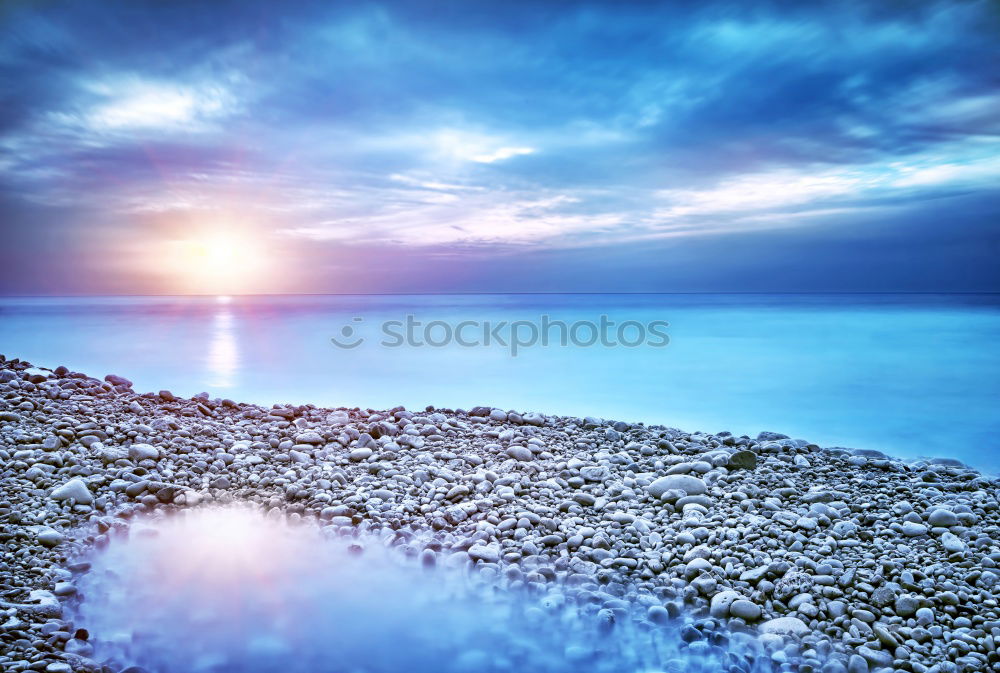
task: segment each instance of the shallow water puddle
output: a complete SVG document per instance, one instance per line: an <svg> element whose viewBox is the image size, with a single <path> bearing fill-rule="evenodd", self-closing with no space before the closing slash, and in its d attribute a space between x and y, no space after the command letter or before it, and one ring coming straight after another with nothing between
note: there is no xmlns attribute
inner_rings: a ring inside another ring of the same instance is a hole
<svg viewBox="0 0 1000 673"><path fill-rule="evenodd" d="M439 672L685 671L762 670L763 664L736 663L733 640L725 651L702 640L689 647L680 638L681 621L659 626L619 612L611 625L607 609L555 587L543 596L500 587L496 580L439 556L435 569L386 546L378 539L330 538L311 525L288 525L243 508L205 508L133 523L127 535L121 534L89 559L93 568L80 578L76 625L89 630L95 658L119 668L135 664L155 673L245 671L376 673Z"/></svg>

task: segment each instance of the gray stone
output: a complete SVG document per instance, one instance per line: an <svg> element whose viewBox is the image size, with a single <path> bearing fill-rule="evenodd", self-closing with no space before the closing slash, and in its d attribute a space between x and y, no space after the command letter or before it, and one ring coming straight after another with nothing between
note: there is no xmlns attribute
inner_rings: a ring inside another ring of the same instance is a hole
<svg viewBox="0 0 1000 673"><path fill-rule="evenodd" d="M349 459L354 462L360 462L369 459L373 454L372 449L367 447L359 447L361 448L356 448L350 451L349 455Z"/></svg>
<svg viewBox="0 0 1000 673"><path fill-rule="evenodd" d="M944 509L936 509L931 511L927 518L927 521L929 525L937 527L951 527L958 524L958 517L954 512Z"/></svg>
<svg viewBox="0 0 1000 673"><path fill-rule="evenodd" d="M811 592L813 585L813 578L808 574L796 571L790 571L774 583L774 594L779 600L783 600L799 594Z"/></svg>
<svg viewBox="0 0 1000 673"><path fill-rule="evenodd" d="M93 503L93 497L86 483L81 478L75 478L54 489L49 496L56 501L72 500L79 504L89 505Z"/></svg>
<svg viewBox="0 0 1000 673"><path fill-rule="evenodd" d="M796 522L796 527L808 531L814 531L818 529L818 523L815 519L808 517L800 517Z"/></svg>
<svg viewBox="0 0 1000 673"><path fill-rule="evenodd" d="M707 492L707 487L704 481L700 478L688 475L680 474L660 477L646 487L647 492L655 498L659 498L666 492L670 490L679 490L683 491L688 495L699 495Z"/></svg>
<svg viewBox="0 0 1000 673"><path fill-rule="evenodd" d="M159 450L155 447L149 444L141 443L131 444L129 448L129 457L134 460L138 461L147 460L157 460L159 457Z"/></svg>
<svg viewBox="0 0 1000 673"><path fill-rule="evenodd" d="M533 458L533 454L528 448L521 446L511 446L506 451L507 455L516 460L524 462L531 461Z"/></svg>
<svg viewBox="0 0 1000 673"><path fill-rule="evenodd" d="M847 670L847 673L869 673L869 665L866 659L857 654L852 654L849 659Z"/></svg>
<svg viewBox="0 0 1000 673"><path fill-rule="evenodd" d="M874 666L878 668L892 667L894 660L891 653L880 650L876 650L865 646L861 646L857 648L858 654L864 658L870 666Z"/></svg>
<svg viewBox="0 0 1000 673"><path fill-rule="evenodd" d="M476 544L469 548L468 555L470 559L491 563L499 562L500 554L499 548L495 545L490 545Z"/></svg>
<svg viewBox="0 0 1000 673"><path fill-rule="evenodd" d="M740 599L733 602L729 609L730 615L744 619L746 621L754 621L760 618L762 611L761 607L751 601L743 599Z"/></svg>
<svg viewBox="0 0 1000 673"><path fill-rule="evenodd" d="M113 374L109 374L104 377L105 381L116 387L121 386L132 388L133 382L123 377Z"/></svg>
<svg viewBox="0 0 1000 673"><path fill-rule="evenodd" d="M942 535L940 540L943 548L952 553L961 553L967 550L965 543L957 536L949 532L947 532Z"/></svg>
<svg viewBox="0 0 1000 673"><path fill-rule="evenodd" d="M735 591L728 590L717 593L712 597L710 605L710 616L722 619L728 616L731 606L733 602L742 598L741 594Z"/></svg>
<svg viewBox="0 0 1000 673"><path fill-rule="evenodd" d="M757 465L757 457L754 452L747 450L741 450L732 454L729 458L728 467L732 469L754 470Z"/></svg>
<svg viewBox="0 0 1000 673"><path fill-rule="evenodd" d="M800 619L796 617L785 616L772 619L765 622L758 627L759 632L766 634L789 635L803 635L809 632L809 627Z"/></svg>
<svg viewBox="0 0 1000 673"><path fill-rule="evenodd" d="M903 595L896 598L894 611L897 615L904 618L913 616L916 612L919 606L919 600L911 595Z"/></svg>

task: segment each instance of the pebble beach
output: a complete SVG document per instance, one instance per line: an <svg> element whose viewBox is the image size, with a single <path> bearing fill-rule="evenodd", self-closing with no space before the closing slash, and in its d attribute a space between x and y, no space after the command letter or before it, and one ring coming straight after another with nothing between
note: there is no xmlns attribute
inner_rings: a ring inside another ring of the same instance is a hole
<svg viewBox="0 0 1000 673"><path fill-rule="evenodd" d="M317 527L340 536L363 534L398 548L425 566L461 567L512 590L560 595L613 630L627 621L646 629L673 629L685 662L712 657L718 670L859 673L1000 671L1000 481L950 459L902 461L871 450L824 447L775 432L739 436L588 417L578 418L487 407L372 410L274 404L271 408L200 395L184 399L168 391L138 392L123 375L93 376L59 367L51 369L0 356L0 668L5 671L118 671L93 646L94 635L72 622L79 580L89 569L87 554L108 544L111 534L142 515L236 503L255 507L270 518Z"/></svg>

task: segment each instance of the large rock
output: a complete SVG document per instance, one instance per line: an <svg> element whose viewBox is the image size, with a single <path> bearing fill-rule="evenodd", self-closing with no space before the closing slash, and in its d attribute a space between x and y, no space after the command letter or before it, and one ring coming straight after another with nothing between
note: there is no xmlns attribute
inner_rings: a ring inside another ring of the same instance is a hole
<svg viewBox="0 0 1000 673"><path fill-rule="evenodd" d="M809 632L809 627L801 620L796 617L786 616L772 619L760 625L758 630L762 633L768 634L787 635L802 635Z"/></svg>
<svg viewBox="0 0 1000 673"><path fill-rule="evenodd" d="M23 375L30 383L37 384L45 382L52 374L52 372L37 368L32 367L24 370Z"/></svg>
<svg viewBox="0 0 1000 673"><path fill-rule="evenodd" d="M775 597L780 600L784 600L803 593L807 593L811 591L813 587L814 581L812 576L806 573L797 571L790 571L776 581L773 591Z"/></svg>
<svg viewBox="0 0 1000 673"><path fill-rule="evenodd" d="M916 612L920 605L919 599L910 595L903 595L896 598L894 611L899 616L905 618L913 616Z"/></svg>
<svg viewBox="0 0 1000 673"><path fill-rule="evenodd" d="M109 374L105 376L105 381L116 387L123 386L131 388L133 384L132 381L120 376L113 374Z"/></svg>
<svg viewBox="0 0 1000 673"><path fill-rule="evenodd" d="M516 460L525 462L533 460L533 454L528 448L521 446L511 446L506 451L507 455Z"/></svg>
<svg viewBox="0 0 1000 673"><path fill-rule="evenodd" d="M536 412L530 412L523 415L522 420L524 424L535 426L543 426L545 423L545 418L543 415Z"/></svg>
<svg viewBox="0 0 1000 673"><path fill-rule="evenodd" d="M710 613L712 617L722 619L729 615L731 605L736 601L744 597L736 591L728 590L719 593L712 597L710 605Z"/></svg>
<svg viewBox="0 0 1000 673"><path fill-rule="evenodd" d="M354 462L360 462L369 459L373 454L372 449L367 447L360 447L352 450L349 455L349 459Z"/></svg>
<svg viewBox="0 0 1000 673"><path fill-rule="evenodd" d="M937 527L950 527L958 524L958 518L956 514L950 510L938 508L931 511L927 518L927 521L929 525Z"/></svg>
<svg viewBox="0 0 1000 673"><path fill-rule="evenodd" d="M960 553L965 552L967 548L964 542L957 536L949 532L945 532L941 537L941 543L945 550L954 553Z"/></svg>
<svg viewBox="0 0 1000 673"><path fill-rule="evenodd" d="M731 616L741 618L747 621L755 621L761 616L762 610L760 606L753 602L745 599L738 599L731 604L729 612Z"/></svg>
<svg viewBox="0 0 1000 673"><path fill-rule="evenodd" d="M330 425L338 426L341 425L346 425L350 422L350 418L348 412L341 410L336 410L329 413L326 418L326 422Z"/></svg>
<svg viewBox="0 0 1000 673"><path fill-rule="evenodd" d="M295 444L301 444L319 445L325 443L324 438L316 432L311 430L298 433L295 437Z"/></svg>
<svg viewBox="0 0 1000 673"><path fill-rule="evenodd" d="M683 491L688 495L699 495L707 492L707 487L704 481L699 478L685 474L675 474L658 478L646 487L647 492L655 498L659 498L668 491L673 490L679 490Z"/></svg>
<svg viewBox="0 0 1000 673"><path fill-rule="evenodd" d="M129 450L123 447L113 446L104 447L101 443L97 442L90 447L96 450L97 457L107 464L115 463L118 460L129 458Z"/></svg>
<svg viewBox="0 0 1000 673"><path fill-rule="evenodd" d="M36 534L36 538L44 547L54 547L62 543L65 538L61 533L49 527L45 527Z"/></svg>
<svg viewBox="0 0 1000 673"><path fill-rule="evenodd" d="M134 460L138 461L147 460L158 460L159 456L159 450L155 447L149 444L141 443L131 444L129 448L129 457Z"/></svg>
<svg viewBox="0 0 1000 673"><path fill-rule="evenodd" d="M736 469L755 470L757 463L757 457L754 452L747 450L741 450L732 454L729 458L728 467L732 469Z"/></svg>
<svg viewBox="0 0 1000 673"><path fill-rule="evenodd" d="M85 482L79 478L74 478L53 490L49 496L56 501L73 500L78 504L90 505L93 501L93 496Z"/></svg>
<svg viewBox="0 0 1000 673"><path fill-rule="evenodd" d="M495 563L499 561L500 555L500 551L498 546L494 545L474 544L467 552L470 559L491 563Z"/></svg>

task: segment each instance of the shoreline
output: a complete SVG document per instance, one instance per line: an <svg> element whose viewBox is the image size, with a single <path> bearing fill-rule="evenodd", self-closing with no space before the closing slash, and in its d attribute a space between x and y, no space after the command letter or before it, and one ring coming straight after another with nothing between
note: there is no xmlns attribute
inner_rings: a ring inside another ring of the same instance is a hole
<svg viewBox="0 0 1000 673"><path fill-rule="evenodd" d="M73 583L60 570L70 555L96 542L87 528L123 514L223 500L248 501L281 514L315 518L325 526L423 531L441 536L450 552L466 554L470 565L502 568L539 563L589 578L610 591L655 597L661 608L754 627L771 650L794 645L800 670L837 672L894 671L930 672L1000 670L996 641L1000 636L1000 481L947 458L907 463L875 451L829 449L767 431L754 438L586 418L511 412L490 408L381 411L285 405L269 408L201 397L181 399L167 392L136 394L128 380L111 374L101 380L60 368L46 370L0 356L0 454L4 465L3 541L12 569L3 579L3 665L10 670L87 670L80 657L64 649L75 638L45 634Z"/></svg>

